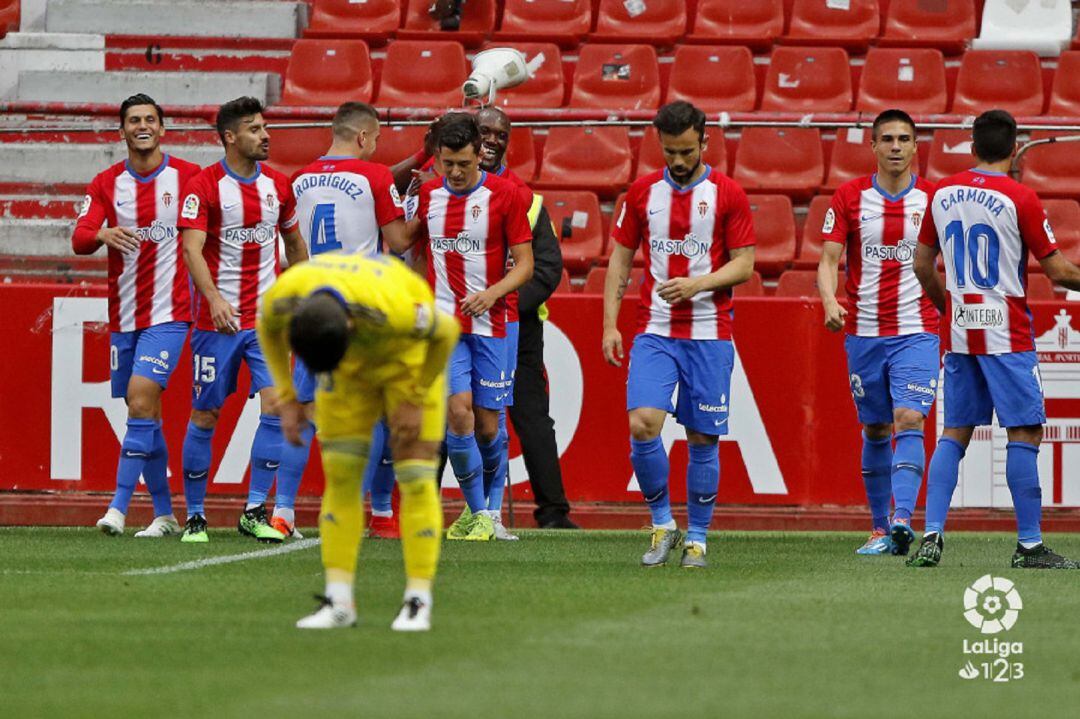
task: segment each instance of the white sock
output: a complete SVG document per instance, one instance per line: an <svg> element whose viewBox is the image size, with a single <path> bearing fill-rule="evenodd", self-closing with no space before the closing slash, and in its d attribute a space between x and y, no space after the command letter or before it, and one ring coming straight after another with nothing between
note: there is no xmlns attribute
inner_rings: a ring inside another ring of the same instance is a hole
<svg viewBox="0 0 1080 719"><path fill-rule="evenodd" d="M394 515L393 510L387 510L383 511L379 510L371 510L372 517L379 517L392 518Z"/></svg>
<svg viewBox="0 0 1080 719"><path fill-rule="evenodd" d="M258 503L247 503L245 506L245 511L247 511L251 510L260 506L260 504Z"/></svg>
<svg viewBox="0 0 1080 719"><path fill-rule="evenodd" d="M351 607L354 605L353 588L351 584L344 582L339 582L327 581L325 593L328 599L330 599L334 606L341 607Z"/></svg>
<svg viewBox="0 0 1080 719"><path fill-rule="evenodd" d="M1018 542L1024 549L1031 549L1040 545L1042 542Z"/></svg>
<svg viewBox="0 0 1080 719"><path fill-rule="evenodd" d="M275 507L272 516L281 518L291 525L295 523L295 512L293 508Z"/></svg>
<svg viewBox="0 0 1080 719"><path fill-rule="evenodd" d="M659 525L654 524L652 528L657 529L673 530L677 529L676 521L672 520L667 523Z"/></svg>

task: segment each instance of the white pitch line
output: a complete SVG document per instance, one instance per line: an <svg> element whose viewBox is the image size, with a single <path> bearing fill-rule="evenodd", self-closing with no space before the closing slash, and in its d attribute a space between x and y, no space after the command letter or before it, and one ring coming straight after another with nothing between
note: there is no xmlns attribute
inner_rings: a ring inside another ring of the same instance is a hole
<svg viewBox="0 0 1080 719"><path fill-rule="evenodd" d="M127 570L121 574L126 576L143 575L159 575L199 569L210 566L232 563L290 553L318 545L321 541L317 538L311 538L301 540L270 549L247 552L241 554L220 556L152 568Z"/></svg>

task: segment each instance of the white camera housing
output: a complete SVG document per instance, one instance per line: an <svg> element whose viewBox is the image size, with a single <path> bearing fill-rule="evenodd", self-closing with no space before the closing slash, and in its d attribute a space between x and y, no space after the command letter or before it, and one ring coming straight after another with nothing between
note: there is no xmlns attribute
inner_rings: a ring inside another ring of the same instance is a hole
<svg viewBox="0 0 1080 719"><path fill-rule="evenodd" d="M472 73L461 88L466 101L473 100L485 105L493 104L497 90L514 87L528 80L545 59L542 53L527 62L524 54L513 48L493 48L479 53L474 57Z"/></svg>

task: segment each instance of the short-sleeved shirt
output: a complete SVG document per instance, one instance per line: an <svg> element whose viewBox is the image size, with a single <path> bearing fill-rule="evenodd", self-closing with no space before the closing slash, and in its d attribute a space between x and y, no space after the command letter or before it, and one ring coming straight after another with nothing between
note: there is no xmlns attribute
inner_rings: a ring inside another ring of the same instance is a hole
<svg viewBox="0 0 1080 719"><path fill-rule="evenodd" d="M645 275L640 297L638 332L667 337L689 339L730 340L732 324L732 295L729 287L701 294L673 306L659 297L658 290L663 283L674 278L704 276L716 271L728 261L730 250L755 245L751 211L745 192L733 180L706 165L705 175L685 188L672 181L666 169L643 176L632 184L612 235L615 241L632 250L644 244Z"/></svg>
<svg viewBox="0 0 1080 719"><path fill-rule="evenodd" d="M304 167L294 175L291 184L295 198L300 231L307 242L310 256L333 250L370 255L382 251L379 228L404 216L402 204L389 169L382 165L354 158L325 156Z"/></svg>
<svg viewBox="0 0 1080 719"><path fill-rule="evenodd" d="M845 244L847 265L846 292L851 310L847 316L845 332L866 338L937 332L939 315L914 273L914 259L920 225L926 213L927 198L933 186L922 178L912 177L910 185L898 195L891 195L878 185L875 175L855 179L841 185L834 194L822 228L823 241Z"/></svg>
<svg viewBox="0 0 1080 719"><path fill-rule="evenodd" d="M161 164L148 175L139 175L126 160L116 164L97 175L90 184L79 213L77 228L97 232L103 226L129 228L139 240L139 249L131 254L108 247L108 306L110 330L114 332L129 332L168 322L191 322L191 299L187 269L182 256L182 245L178 240L177 222L184 185L201 170L197 165L166 154Z"/></svg>
<svg viewBox="0 0 1080 719"><path fill-rule="evenodd" d="M279 271L278 230L289 230L297 224L295 201L287 176L260 162L253 177L244 178L233 173L223 160L204 168L186 187L178 225L180 229L203 230L207 235L203 253L216 287L226 301L240 310L240 329L254 329L259 299L273 283ZM196 328L211 331L215 329L207 303L198 301Z"/></svg>
<svg viewBox="0 0 1080 719"><path fill-rule="evenodd" d="M941 249L946 270L946 316L949 329L943 349L962 354L993 355L1034 350L1034 330L1026 296L1028 252L1041 260L1059 249L1042 205L1034 191L1003 174L969 170L942 180L931 195L928 212L919 236L920 243Z"/></svg>
<svg viewBox="0 0 1080 719"><path fill-rule="evenodd" d="M418 208L421 229L420 242L426 247L428 278L439 308L459 319L463 333L496 337L505 337L505 299L499 299L485 314L475 317L463 316L459 304L468 295L485 290L500 281L506 274L506 259L511 246L531 242L531 234L521 192L513 183L486 172L481 172L481 177L474 187L461 193L453 192L443 178L435 178L421 186Z"/></svg>

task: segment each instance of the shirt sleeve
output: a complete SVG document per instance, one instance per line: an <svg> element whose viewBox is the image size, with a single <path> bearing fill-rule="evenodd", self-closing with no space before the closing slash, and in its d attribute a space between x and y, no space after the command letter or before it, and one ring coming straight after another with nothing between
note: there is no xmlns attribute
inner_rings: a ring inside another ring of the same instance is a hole
<svg viewBox="0 0 1080 719"><path fill-rule="evenodd" d="M630 249L637 249L641 242L641 225L638 215L639 193L633 184L628 193L618 217L616 218L614 228L612 232L612 238L620 244Z"/></svg>
<svg viewBox="0 0 1080 719"><path fill-rule="evenodd" d="M380 178L379 188L374 189L375 196L374 201L377 224L381 227L404 217L403 203L394 183L392 174L387 169Z"/></svg>
<svg viewBox="0 0 1080 719"><path fill-rule="evenodd" d="M192 229L206 232L208 228L208 215L211 199L204 174L199 174L188 182L184 190L184 198L177 224L178 229Z"/></svg>
<svg viewBox="0 0 1080 719"><path fill-rule="evenodd" d="M1040 200L1034 192L1028 192L1017 208L1018 222L1021 238L1024 243L1035 258L1041 260L1059 249L1044 208Z"/></svg>
<svg viewBox="0 0 1080 719"><path fill-rule="evenodd" d="M931 247L937 248L940 244L933 212L933 205L936 195L936 190L929 193L926 209L920 227L918 239L919 243Z"/></svg>
<svg viewBox="0 0 1080 719"><path fill-rule="evenodd" d="M833 196L829 207L824 218L821 230L822 241L834 242L842 245L846 245L849 232L848 209L847 193L839 189Z"/></svg>
<svg viewBox="0 0 1080 719"><path fill-rule="evenodd" d="M104 225L107 219L106 202L100 189L100 181L96 178L89 186L80 208L76 225L72 238L72 249L77 254L90 254L96 251L101 244L96 238L97 233Z"/></svg>
<svg viewBox="0 0 1080 719"><path fill-rule="evenodd" d="M729 192L729 204L724 219L724 245L729 250L756 245L753 225L753 219L747 195L741 187L733 183Z"/></svg>
<svg viewBox="0 0 1080 719"><path fill-rule="evenodd" d="M505 229L507 245L512 246L532 242L532 234L528 219L528 207L524 203L522 194L515 188L509 192L508 212L505 221Z"/></svg>
<svg viewBox="0 0 1080 719"><path fill-rule="evenodd" d="M276 184L281 202L281 207L279 215L279 230L286 231L297 225L298 221L296 200L290 183L282 176Z"/></svg>

